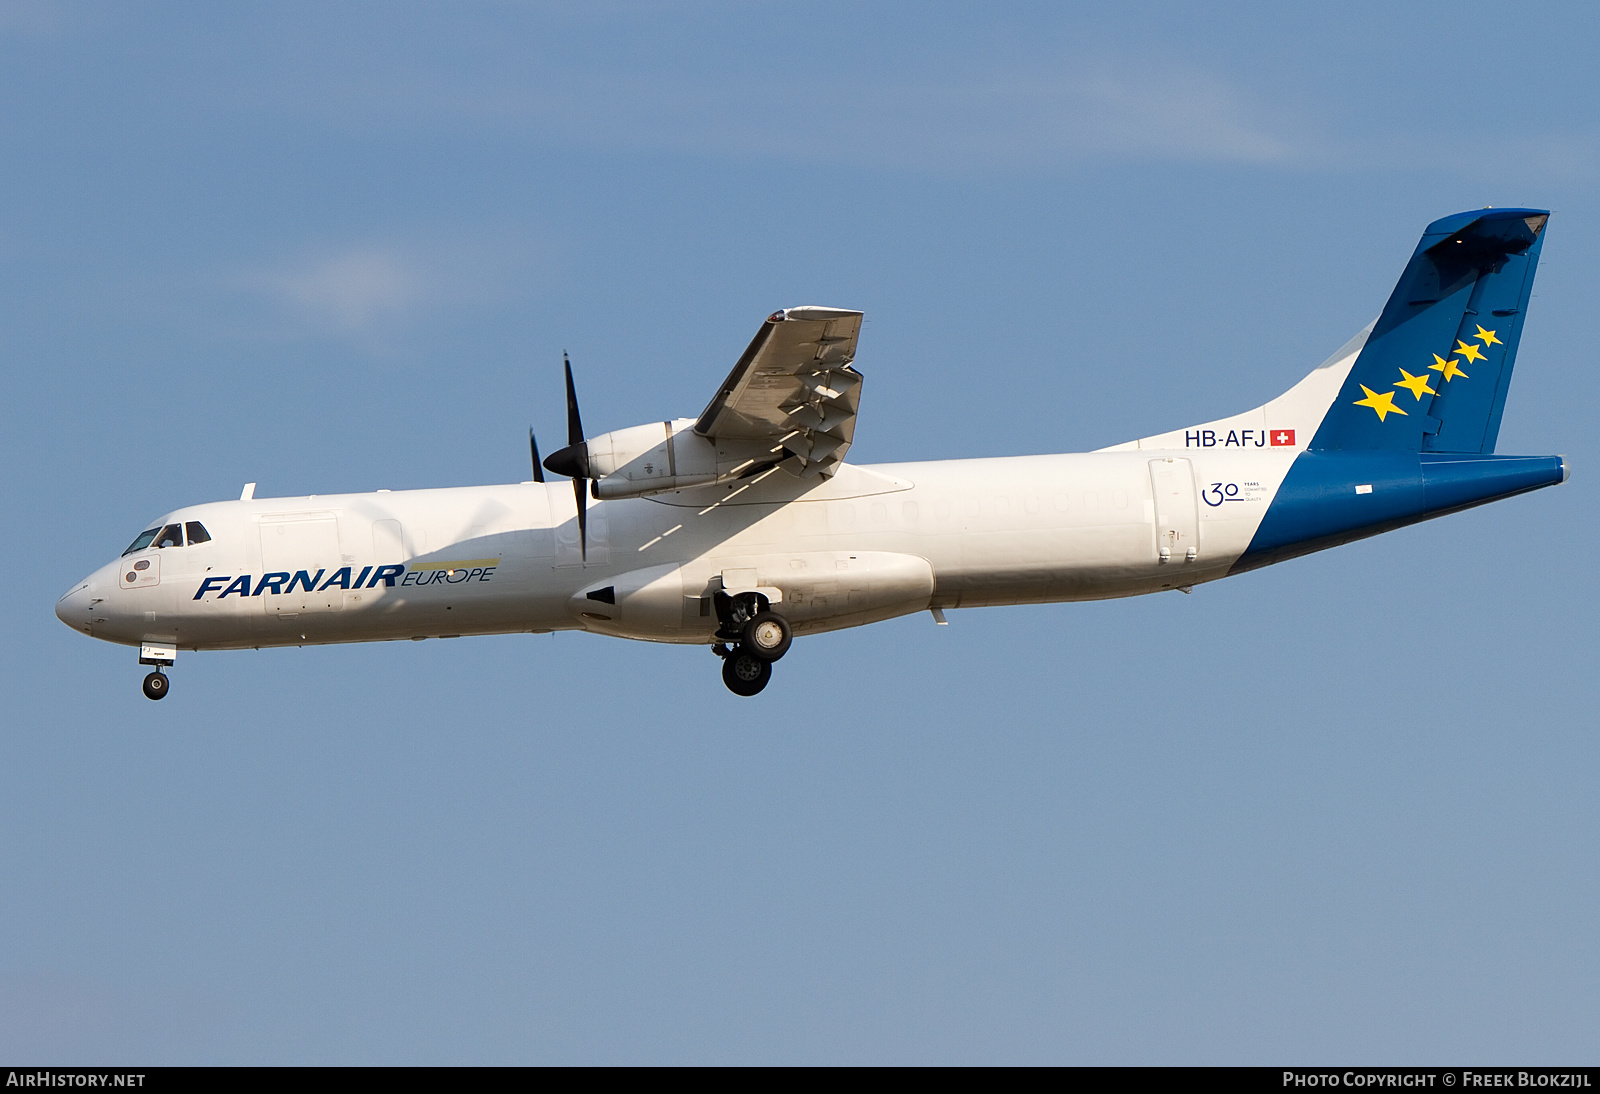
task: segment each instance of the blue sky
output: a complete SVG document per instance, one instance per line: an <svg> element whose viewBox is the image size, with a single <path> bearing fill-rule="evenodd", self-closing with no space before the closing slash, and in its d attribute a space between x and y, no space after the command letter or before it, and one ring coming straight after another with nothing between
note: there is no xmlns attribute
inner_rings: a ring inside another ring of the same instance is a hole
<svg viewBox="0 0 1600 1094"><path fill-rule="evenodd" d="M1596 14L1586 5L1021 5L594 4L143 6L0 1L0 323L7 498L22 541L0 599L0 1057L57 1062L1575 1062L1594 1058L1600 1021L1595 592L1593 333L1600 224ZM1554 210L1499 451L1572 457L1569 484L1175 596L919 617L800 642L758 702L727 695L706 652L567 635L182 656L167 701L143 700L133 652L74 636L52 616L54 598L165 510L259 485L262 496L523 479L530 423L552 448L563 427L559 354L571 350L591 430L697 412L765 314L800 302L863 308L864 403L852 458L863 462L1088 449L1242 410L1283 391L1376 314L1427 221L1484 204Z"/></svg>

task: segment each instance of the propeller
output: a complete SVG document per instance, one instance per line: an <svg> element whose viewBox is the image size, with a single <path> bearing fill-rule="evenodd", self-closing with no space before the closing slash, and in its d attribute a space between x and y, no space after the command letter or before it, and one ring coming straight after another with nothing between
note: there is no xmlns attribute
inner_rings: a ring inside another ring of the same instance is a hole
<svg viewBox="0 0 1600 1094"><path fill-rule="evenodd" d="M533 477L533 481L539 483L545 483L544 469L541 464L534 430L530 426L529 433L529 442Z"/></svg>
<svg viewBox="0 0 1600 1094"><path fill-rule="evenodd" d="M572 478L580 538L581 558L586 562L586 514L585 482L590 479L588 456L569 357L563 352L565 378L568 431L568 445L546 457L543 466L552 473Z"/></svg>

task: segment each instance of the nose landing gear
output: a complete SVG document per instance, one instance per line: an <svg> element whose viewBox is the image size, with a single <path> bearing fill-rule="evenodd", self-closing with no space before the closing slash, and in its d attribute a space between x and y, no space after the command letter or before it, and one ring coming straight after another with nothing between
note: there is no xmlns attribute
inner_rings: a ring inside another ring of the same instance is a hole
<svg viewBox="0 0 1600 1094"><path fill-rule="evenodd" d="M153 670L144 678L142 688L144 695L151 700L159 700L165 697L169 688L169 681L162 672L162 668L171 667L175 660L177 650L174 644L147 641L140 646L140 665L153 666Z"/></svg>
<svg viewBox="0 0 1600 1094"><path fill-rule="evenodd" d="M724 683L734 694L747 697L761 692L772 678L772 665L788 651L792 641L792 629L785 618L768 607L766 598L752 592L733 597L718 592L714 600L720 622L713 651L723 660L722 675Z"/></svg>
<svg viewBox="0 0 1600 1094"><path fill-rule="evenodd" d="M143 679L143 692L146 697L152 700L160 700L168 693L169 681L159 669L151 672Z"/></svg>

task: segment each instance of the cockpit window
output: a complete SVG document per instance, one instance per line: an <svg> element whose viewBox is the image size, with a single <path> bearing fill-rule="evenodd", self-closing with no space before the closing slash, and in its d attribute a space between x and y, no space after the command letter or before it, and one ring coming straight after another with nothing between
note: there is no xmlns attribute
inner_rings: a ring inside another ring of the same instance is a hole
<svg viewBox="0 0 1600 1094"><path fill-rule="evenodd" d="M154 543L157 548L178 547L183 546L182 530L180 525L175 524L164 527Z"/></svg>
<svg viewBox="0 0 1600 1094"><path fill-rule="evenodd" d="M141 533L123 553L123 556L143 550L150 546L160 532L161 528L152 528Z"/></svg>
<svg viewBox="0 0 1600 1094"><path fill-rule="evenodd" d="M185 524L188 544L193 545L209 542L211 538L201 522L191 521Z"/></svg>

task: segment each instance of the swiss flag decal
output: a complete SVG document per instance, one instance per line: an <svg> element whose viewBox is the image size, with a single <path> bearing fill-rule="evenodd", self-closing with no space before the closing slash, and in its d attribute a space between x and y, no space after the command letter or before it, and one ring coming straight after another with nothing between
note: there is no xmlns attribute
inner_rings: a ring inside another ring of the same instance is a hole
<svg viewBox="0 0 1600 1094"><path fill-rule="evenodd" d="M1292 446L1296 445L1295 433L1293 429L1271 431L1269 437L1271 446Z"/></svg>

